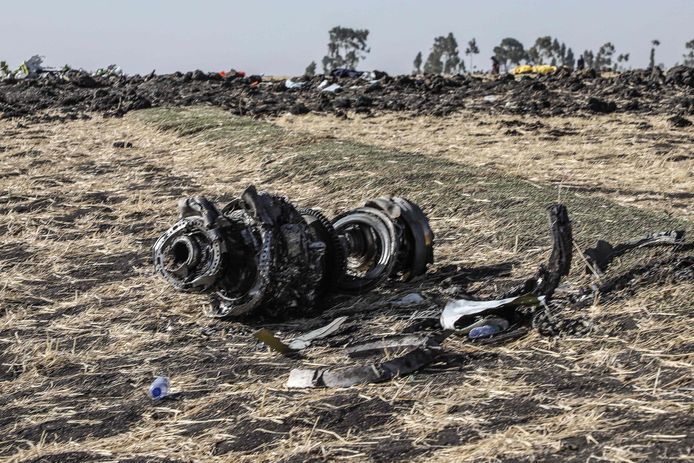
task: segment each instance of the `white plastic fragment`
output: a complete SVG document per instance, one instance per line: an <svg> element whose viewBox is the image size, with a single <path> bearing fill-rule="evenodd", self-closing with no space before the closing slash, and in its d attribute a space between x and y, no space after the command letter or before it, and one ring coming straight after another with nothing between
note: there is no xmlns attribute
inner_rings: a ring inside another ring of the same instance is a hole
<svg viewBox="0 0 694 463"><path fill-rule="evenodd" d="M342 88L340 85L336 84L332 84L325 87L321 90L324 92L329 92L333 93L341 89Z"/></svg>
<svg viewBox="0 0 694 463"><path fill-rule="evenodd" d="M317 370L313 369L292 369L290 372L288 381L287 382L287 388L301 388L316 387L316 376Z"/></svg>
<svg viewBox="0 0 694 463"><path fill-rule="evenodd" d="M95 71L92 75L97 76L106 76L104 77L113 76L120 76L124 75L122 68L115 64L111 64L105 68L100 68Z"/></svg>
<svg viewBox="0 0 694 463"><path fill-rule="evenodd" d="M302 88L305 84L304 82L296 82L291 79L287 79L285 82L285 87L288 89L298 89Z"/></svg>
<svg viewBox="0 0 694 463"><path fill-rule="evenodd" d="M482 313L488 311L510 305L538 305L544 300L544 296L538 297L527 293L526 295L498 300L484 301L475 301L462 299L449 302L445 307L441 315L440 321L443 328L452 330L456 329L455 325L461 318Z"/></svg>

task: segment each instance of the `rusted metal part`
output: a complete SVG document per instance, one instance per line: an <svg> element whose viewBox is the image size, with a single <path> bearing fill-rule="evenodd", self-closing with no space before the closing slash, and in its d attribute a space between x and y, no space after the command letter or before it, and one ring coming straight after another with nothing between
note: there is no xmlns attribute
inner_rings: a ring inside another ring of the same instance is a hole
<svg viewBox="0 0 694 463"><path fill-rule="evenodd" d="M180 220L159 238L153 248L154 267L177 291L209 294L212 302L208 315L215 317L231 317L262 313L271 316L283 317L308 313L336 292L362 293L375 287L389 277L407 280L424 273L428 264L433 263L433 235L426 216L416 204L400 197L382 197L368 202L364 206L340 215L331 222L316 210L298 209L285 198L267 193L259 193L252 184L239 197L220 209L204 197L187 198L179 202Z"/></svg>

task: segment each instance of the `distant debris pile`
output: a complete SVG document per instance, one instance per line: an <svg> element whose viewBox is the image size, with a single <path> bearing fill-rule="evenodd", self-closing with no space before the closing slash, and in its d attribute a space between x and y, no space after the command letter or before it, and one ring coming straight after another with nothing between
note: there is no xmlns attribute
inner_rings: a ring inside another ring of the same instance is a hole
<svg viewBox="0 0 694 463"><path fill-rule="evenodd" d="M343 68L336 69L330 73L275 79L234 70L214 72L197 71L162 75L125 75L118 66L112 65L92 73L67 67L57 70L43 67L40 56L27 61L21 70L12 71L0 62L0 117L78 118L96 112L108 117L117 117L133 110L159 106L174 107L197 105L217 106L236 114L257 117L274 117L288 113L299 115L310 113L331 114L346 118L348 113L405 112L420 115L444 116L464 109L498 113L546 116L620 112L687 116L694 114L694 98L690 95L694 81L694 68L677 66L663 73L659 68L602 75L594 70L572 71L568 68L549 66L517 67L514 73L497 76L463 74L447 76L433 74L392 76L380 71L359 71Z"/></svg>

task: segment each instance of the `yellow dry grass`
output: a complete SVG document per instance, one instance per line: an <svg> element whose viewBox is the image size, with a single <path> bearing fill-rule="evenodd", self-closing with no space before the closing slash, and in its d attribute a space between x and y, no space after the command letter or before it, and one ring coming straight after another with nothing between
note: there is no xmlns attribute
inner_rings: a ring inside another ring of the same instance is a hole
<svg viewBox="0 0 694 463"><path fill-rule="evenodd" d="M323 140L294 130L270 135L246 125L237 135L215 139L210 134L182 136L143 122L136 113L121 119L44 123L0 120L0 269L2 273L0 325L0 460L7 461L241 461L559 461L648 461L654 454L678 461L692 461L691 427L693 374L691 302L694 295L689 282L650 286L622 302L594 304L586 313L597 325L590 337L549 339L534 333L503 346L483 347L452 337L443 345L450 357L423 372L384 384L337 390L288 391L284 385L292 367L350 363L340 349L321 346L310 349L302 361L284 358L253 343L250 333L257 327L202 319L203 298L175 294L152 273L148 249L159 234L176 219L176 199L195 194L232 197L253 181L305 205L320 205L330 213L361 202L372 187L335 190L329 184L286 177L268 178L264 167L287 159ZM522 252L482 241L481 236L496 223L486 214L462 217L439 210L431 223L445 237L437 250L440 264L487 264L515 259L514 276L530 273L547 252L546 240ZM362 331L376 335L397 334L405 324L397 313L381 305L389 292L378 292L337 305L326 312L326 320L344 311L362 311L369 316L350 315ZM525 174L521 164L496 158L482 146L480 159L452 148L420 143L418 150L462 162L489 164L537 182L551 181L557 173L536 159L537 173ZM382 117L385 130L379 138L369 121L325 122L333 137L357 138L376 144L396 146L392 130L399 122ZM168 374L181 399L152 403L144 394L154 375ZM599 168L581 160L606 187L620 169L606 160ZM415 150L417 129L423 139L432 138L416 121L399 121L410 130L397 136ZM656 191L678 191L692 182L673 173L669 184L660 176ZM627 189L641 189L646 180L630 167L625 167ZM654 199L646 206L670 211L692 211L674 206L675 200ZM621 144L609 131L597 131L598 145ZM462 119L430 121L452 134ZM426 280L394 288L401 292L428 289ZM319 121L309 118L291 124L311 132ZM133 142L133 149L113 149L115 139ZM494 283L477 282L483 292L494 293ZM273 329L302 331L300 322ZM646 156L639 152L627 161L646 163ZM591 175L576 168L577 177L587 182ZM645 252L651 258L668 251ZM573 282L583 281L578 269ZM494 129L483 125L474 131Z"/></svg>
<svg viewBox="0 0 694 463"><path fill-rule="evenodd" d="M588 191L606 195L624 204L669 212L691 220L693 214L694 170L694 128L672 128L664 116L609 115L589 118L573 117L498 116L469 112L445 118L388 114L366 117L352 114L349 119L318 115L296 116L288 115L278 118L275 122L288 129L324 136L328 136L411 152L443 157L462 164L490 167L537 183L559 185L565 190Z"/></svg>

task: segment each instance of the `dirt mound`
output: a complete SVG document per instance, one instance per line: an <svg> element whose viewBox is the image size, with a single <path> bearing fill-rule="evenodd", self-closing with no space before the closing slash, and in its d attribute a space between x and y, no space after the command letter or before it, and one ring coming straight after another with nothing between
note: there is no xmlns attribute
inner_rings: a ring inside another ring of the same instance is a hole
<svg viewBox="0 0 694 463"><path fill-rule="evenodd" d="M343 115L349 110L361 113L404 111L425 115L444 116L465 108L495 113L530 114L542 116L615 112L627 112L647 114L694 114L694 101L690 90L694 83L694 69L678 65L665 73L637 70L609 76L599 76L594 71L572 72L565 68L553 75L516 78L508 74L497 78L463 75L446 77L437 75L413 76L389 76L384 73L371 73L356 77L315 76L284 80L265 80L259 76L243 77L234 73L225 76L200 71L164 75L130 76L93 76L84 72L46 73L34 79L0 81L0 113L4 118L30 116L41 110L56 109L63 115L55 117L75 119L90 111L100 112L107 116L121 116L129 111L157 106L185 106L205 104L221 107L239 115L274 116L286 113L301 114L316 112Z"/></svg>
<svg viewBox="0 0 694 463"><path fill-rule="evenodd" d="M689 67L680 65L672 68L666 73L666 82L685 86L694 87L694 68Z"/></svg>

